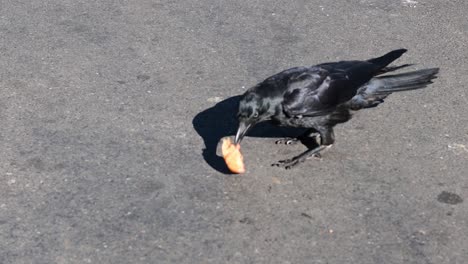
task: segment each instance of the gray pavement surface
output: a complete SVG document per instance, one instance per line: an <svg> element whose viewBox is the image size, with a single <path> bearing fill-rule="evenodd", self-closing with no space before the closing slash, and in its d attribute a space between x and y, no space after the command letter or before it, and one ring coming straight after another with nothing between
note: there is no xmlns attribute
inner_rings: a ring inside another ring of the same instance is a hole
<svg viewBox="0 0 468 264"><path fill-rule="evenodd" d="M428 0L286 1L255 0L119 1L115 0L11 1L1 0L0 8L0 263L344 263L468 263L468 76L468 2L463 0L447 1ZM277 146L274 139L295 132L262 125L242 142L248 172L244 176L229 175L215 151L218 137L234 134L236 95L272 74L290 67L344 59L366 59L400 47L409 49L399 63L417 63L416 68L441 66L440 78L429 89L392 95L382 106L358 113L352 121L336 128L337 142L321 161L311 160L290 172L269 165L275 161L293 156L303 150L304 146Z"/></svg>

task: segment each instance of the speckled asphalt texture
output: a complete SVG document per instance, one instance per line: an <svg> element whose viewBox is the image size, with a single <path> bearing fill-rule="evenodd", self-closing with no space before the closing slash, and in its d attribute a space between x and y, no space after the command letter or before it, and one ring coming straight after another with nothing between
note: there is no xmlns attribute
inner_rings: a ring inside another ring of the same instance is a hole
<svg viewBox="0 0 468 264"><path fill-rule="evenodd" d="M0 1L0 263L330 263L385 263L460 264L468 262L468 35L468 1L394 0L326 1L322 0L276 1L239 0L135 1L99 0L25 1ZM359 112L350 122L336 127L336 144L324 154L322 160L311 160L290 171L270 166L275 161L293 156L304 149L303 145L281 146L273 144L276 138L298 132L262 125L243 140L242 147L248 172L242 176L229 174L216 152L218 138L235 132L235 109L239 94L266 77L286 68L335 60L371 58L397 48L410 49L398 62L418 64L413 68L441 67L440 77L427 89L391 95L380 107Z"/></svg>

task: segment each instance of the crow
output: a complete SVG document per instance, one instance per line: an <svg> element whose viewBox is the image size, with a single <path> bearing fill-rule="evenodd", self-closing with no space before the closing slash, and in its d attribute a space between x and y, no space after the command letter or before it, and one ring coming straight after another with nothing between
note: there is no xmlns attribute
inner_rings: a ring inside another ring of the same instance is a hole
<svg viewBox="0 0 468 264"><path fill-rule="evenodd" d="M319 152L331 146L335 140L333 129L335 125L346 122L352 118L352 111L375 107L384 102L385 98L395 92L413 90L423 88L430 84L435 77L440 68L432 68L390 75L380 75L413 65L387 66L408 50L399 48L380 57L362 61L344 61L324 63L309 67L296 67L285 70L268 78L246 91L241 98L237 115L239 125L235 138L235 144L239 144L250 128L259 122L270 121L276 125L303 128L307 129L305 133L296 138L277 141L277 143L284 143L289 144L309 138L314 138L317 143L301 154L290 159L282 160L271 165L289 169L304 161L311 156L320 156Z"/></svg>

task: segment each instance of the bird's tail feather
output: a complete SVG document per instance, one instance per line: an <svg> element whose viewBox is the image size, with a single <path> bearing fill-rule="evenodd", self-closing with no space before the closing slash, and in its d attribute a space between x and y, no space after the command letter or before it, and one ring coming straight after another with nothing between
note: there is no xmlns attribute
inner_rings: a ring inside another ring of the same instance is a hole
<svg viewBox="0 0 468 264"><path fill-rule="evenodd" d="M397 49L399 50L394 50L380 57L368 60L368 62L370 62L379 66L381 67L379 68L383 68L390 64L392 62L399 58L399 57L408 50L405 49Z"/></svg>
<svg viewBox="0 0 468 264"><path fill-rule="evenodd" d="M439 72L439 68L429 68L431 69L426 69L393 75L389 75L375 78L382 82L377 89L371 92L375 95L384 94L389 94L395 92L411 90L423 88L432 83L433 79L437 78L436 74Z"/></svg>

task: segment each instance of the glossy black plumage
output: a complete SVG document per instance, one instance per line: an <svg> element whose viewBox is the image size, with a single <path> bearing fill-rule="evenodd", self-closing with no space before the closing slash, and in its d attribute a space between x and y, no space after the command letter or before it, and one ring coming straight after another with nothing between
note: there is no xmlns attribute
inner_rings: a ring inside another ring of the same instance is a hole
<svg viewBox="0 0 468 264"><path fill-rule="evenodd" d="M274 165L290 168L334 143L333 127L337 124L348 121L351 117L351 111L374 107L383 102L386 97L394 92L423 88L430 84L438 72L436 68L391 75L379 75L410 66L409 64L398 66L388 67L389 64L401 56L406 50L400 49L389 52L383 56L365 61L344 61L328 63L324 63L309 67L297 67L286 70L272 76L248 90L243 96L240 102L238 115L239 121L239 129L236 135L236 142L240 142L248 129L259 122L270 120L276 124L283 126L300 127L309 129L301 138L307 137L311 135L320 135L320 141L318 145L291 159L278 162Z"/></svg>

